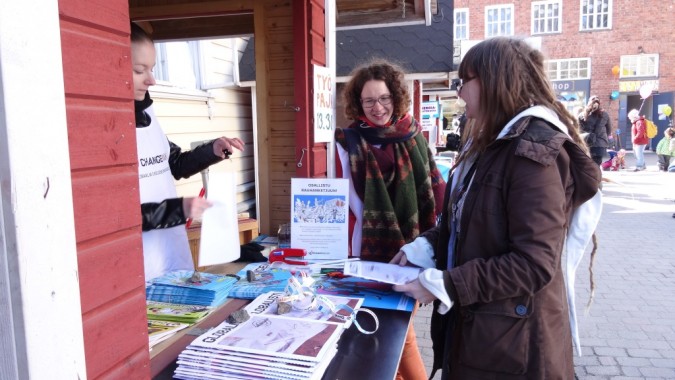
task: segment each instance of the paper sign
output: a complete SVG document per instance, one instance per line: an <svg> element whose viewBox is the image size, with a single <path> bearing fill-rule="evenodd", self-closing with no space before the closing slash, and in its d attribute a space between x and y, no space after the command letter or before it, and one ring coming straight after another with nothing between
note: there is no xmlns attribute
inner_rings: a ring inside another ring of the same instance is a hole
<svg viewBox="0 0 675 380"><path fill-rule="evenodd" d="M291 201L291 247L305 249L309 260L336 259L347 259L348 253L349 179L309 178L292 178L291 183L292 196Z"/></svg>
<svg viewBox="0 0 675 380"><path fill-rule="evenodd" d="M314 120L314 143L325 142L332 142L334 137L335 126L335 99L336 95L335 84L335 79L332 75L331 70L325 67L314 65L313 92Z"/></svg>
<svg viewBox="0 0 675 380"><path fill-rule="evenodd" d="M205 210L202 220L198 266L214 265L232 262L240 257L240 252L237 209L235 172L212 172L209 176L207 199L212 202L213 206Z"/></svg>

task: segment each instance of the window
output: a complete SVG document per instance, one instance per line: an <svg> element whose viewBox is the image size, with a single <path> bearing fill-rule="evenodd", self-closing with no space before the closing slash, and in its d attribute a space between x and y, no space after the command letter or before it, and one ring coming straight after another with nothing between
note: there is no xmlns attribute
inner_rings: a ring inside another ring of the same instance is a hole
<svg viewBox="0 0 675 380"><path fill-rule="evenodd" d="M611 27L612 0L580 0L580 30L586 31L610 29Z"/></svg>
<svg viewBox="0 0 675 380"><path fill-rule="evenodd" d="M658 76L658 72L659 54L640 54L638 55L631 55L621 56L620 63L620 78L647 77L654 77Z"/></svg>
<svg viewBox="0 0 675 380"><path fill-rule="evenodd" d="M459 8L454 10L454 40L467 40L469 37L469 13L468 8Z"/></svg>
<svg viewBox="0 0 675 380"><path fill-rule="evenodd" d="M199 41L178 41L176 42L164 42L155 44L157 56L154 73L156 81L162 81L174 86L187 89L201 89Z"/></svg>
<svg viewBox="0 0 675 380"><path fill-rule="evenodd" d="M570 59L552 60L547 61L548 76L550 80L567 80L590 79L590 58L574 58Z"/></svg>
<svg viewBox="0 0 675 380"><path fill-rule="evenodd" d="M562 5L560 0L551 0L547 1L537 1L532 3L532 35L551 33L560 33L562 26Z"/></svg>
<svg viewBox="0 0 675 380"><path fill-rule="evenodd" d="M487 6L485 13L485 23L486 29L485 34L486 38L497 36L511 36L514 34L513 19L513 11L514 7L513 4L503 4L501 5Z"/></svg>

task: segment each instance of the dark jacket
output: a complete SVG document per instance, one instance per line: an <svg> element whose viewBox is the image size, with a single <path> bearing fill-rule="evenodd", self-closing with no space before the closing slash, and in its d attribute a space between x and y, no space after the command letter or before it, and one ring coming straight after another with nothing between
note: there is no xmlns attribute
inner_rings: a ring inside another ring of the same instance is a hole
<svg viewBox="0 0 675 380"><path fill-rule="evenodd" d="M583 132L592 133L595 135L595 139L593 143L588 145L591 147L607 148L609 146L608 139L612 132L611 124L608 113L602 109L599 109L589 114L585 119L579 119L581 130Z"/></svg>
<svg viewBox="0 0 675 380"><path fill-rule="evenodd" d="M183 152L179 146L169 141L170 148L169 165L172 174L175 179L187 178L222 160L219 156L213 155L213 141L202 144L194 149ZM158 203L141 203L142 225L143 231L161 228L167 228L186 223L183 207L183 198L171 198ZM135 108L136 128L143 128L149 126L151 122L150 117L145 111L153 102L146 91L145 99L141 101L135 101Z"/></svg>
<svg viewBox="0 0 675 380"><path fill-rule="evenodd" d="M519 121L504 138L493 142L479 158L473 182L466 195L455 252L453 269L447 271L449 201L447 190L441 224L423 234L435 248L437 268L445 271L445 285L454 305L446 315L433 312L431 327L434 351L434 369L444 363L449 364L449 379L574 379L572 341L561 259L564 241L573 210L597 192L601 177L599 168L584 151L567 136L540 119L526 118Z"/></svg>

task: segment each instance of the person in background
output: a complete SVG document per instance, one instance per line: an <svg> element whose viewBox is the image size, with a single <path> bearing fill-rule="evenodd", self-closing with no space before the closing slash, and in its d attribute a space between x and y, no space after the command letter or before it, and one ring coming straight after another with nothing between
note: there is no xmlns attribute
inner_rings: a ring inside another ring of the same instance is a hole
<svg viewBox="0 0 675 380"><path fill-rule="evenodd" d="M575 274L563 271L562 259L582 256L600 217L600 168L590 157L578 131L578 120L559 103L547 76L544 55L521 39L497 37L482 41L468 50L459 67L458 74L462 81L457 95L466 102L466 115L474 124L449 180L440 223L403 247L392 261L402 265L415 265L424 269L417 279L394 288L424 303L434 302L431 329L434 351L434 371L442 369L442 379L574 379L573 342L577 342L568 296L573 295L564 278Z"/></svg>
<svg viewBox="0 0 675 380"><path fill-rule="evenodd" d="M625 156L626 152L625 149L620 149L619 151L609 150L608 149L609 159L601 164L601 168L605 171L618 171L621 169L625 169Z"/></svg>
<svg viewBox="0 0 675 380"><path fill-rule="evenodd" d="M139 186L141 206L144 265L146 281L171 271L184 269L193 271L194 267L185 225L187 218L199 219L206 208L211 206L211 202L199 197L178 198L173 179L187 178L226 158L235 149L243 151L244 143L238 138L230 138L222 137L201 145L190 151L181 151L180 147L169 141L163 131L153 110L148 88L156 83L152 72L156 61L155 47L151 37L137 24L131 23L131 58L133 77L137 148L139 163Z"/></svg>
<svg viewBox="0 0 675 380"><path fill-rule="evenodd" d="M592 159L599 165L601 164L603 159L606 154L609 143L609 137L613 135L609 116L607 112L601 107L599 97L594 95L589 100L587 105L579 116L580 130L586 134L586 141L589 148Z"/></svg>
<svg viewBox="0 0 675 380"><path fill-rule="evenodd" d="M675 131L671 128L667 128L664 132L664 136L659 142L656 147L656 151L658 158L658 169L661 171L667 172L671 161L671 157L675 156L675 140L672 138L675 137Z"/></svg>
<svg viewBox="0 0 675 380"><path fill-rule="evenodd" d="M350 255L365 260L389 262L401 247L435 225L445 185L419 123L409 114L410 94L404 79L404 72L392 63L380 60L376 60L355 69L343 91L346 118L353 121L349 128L336 128L335 137L339 162L337 166L338 177L350 179ZM426 379L426 371L417 346L414 329L411 323L398 370L397 378L408 379Z"/></svg>
<svg viewBox="0 0 675 380"><path fill-rule="evenodd" d="M631 129L631 135L633 147L633 152L636 159L636 166L633 171L637 172L646 169L644 154L646 147L649 142L646 129L646 122L644 116L640 115L638 109L632 109L627 115L632 124Z"/></svg>

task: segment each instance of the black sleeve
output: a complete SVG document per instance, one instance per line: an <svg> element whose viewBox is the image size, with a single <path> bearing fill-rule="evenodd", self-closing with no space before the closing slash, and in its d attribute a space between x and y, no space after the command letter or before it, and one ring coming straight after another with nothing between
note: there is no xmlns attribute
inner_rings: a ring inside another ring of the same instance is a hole
<svg viewBox="0 0 675 380"><path fill-rule="evenodd" d="M207 168L211 165L221 161L220 157L213 154L213 141L208 142L200 145L194 149L183 152L179 146L169 141L170 149L169 164L173 177L177 180L183 178L187 178Z"/></svg>
<svg viewBox="0 0 675 380"><path fill-rule="evenodd" d="M158 203L145 203L141 204L142 224L142 230L147 231L156 229L168 228L187 223L183 208L183 198L170 198Z"/></svg>

